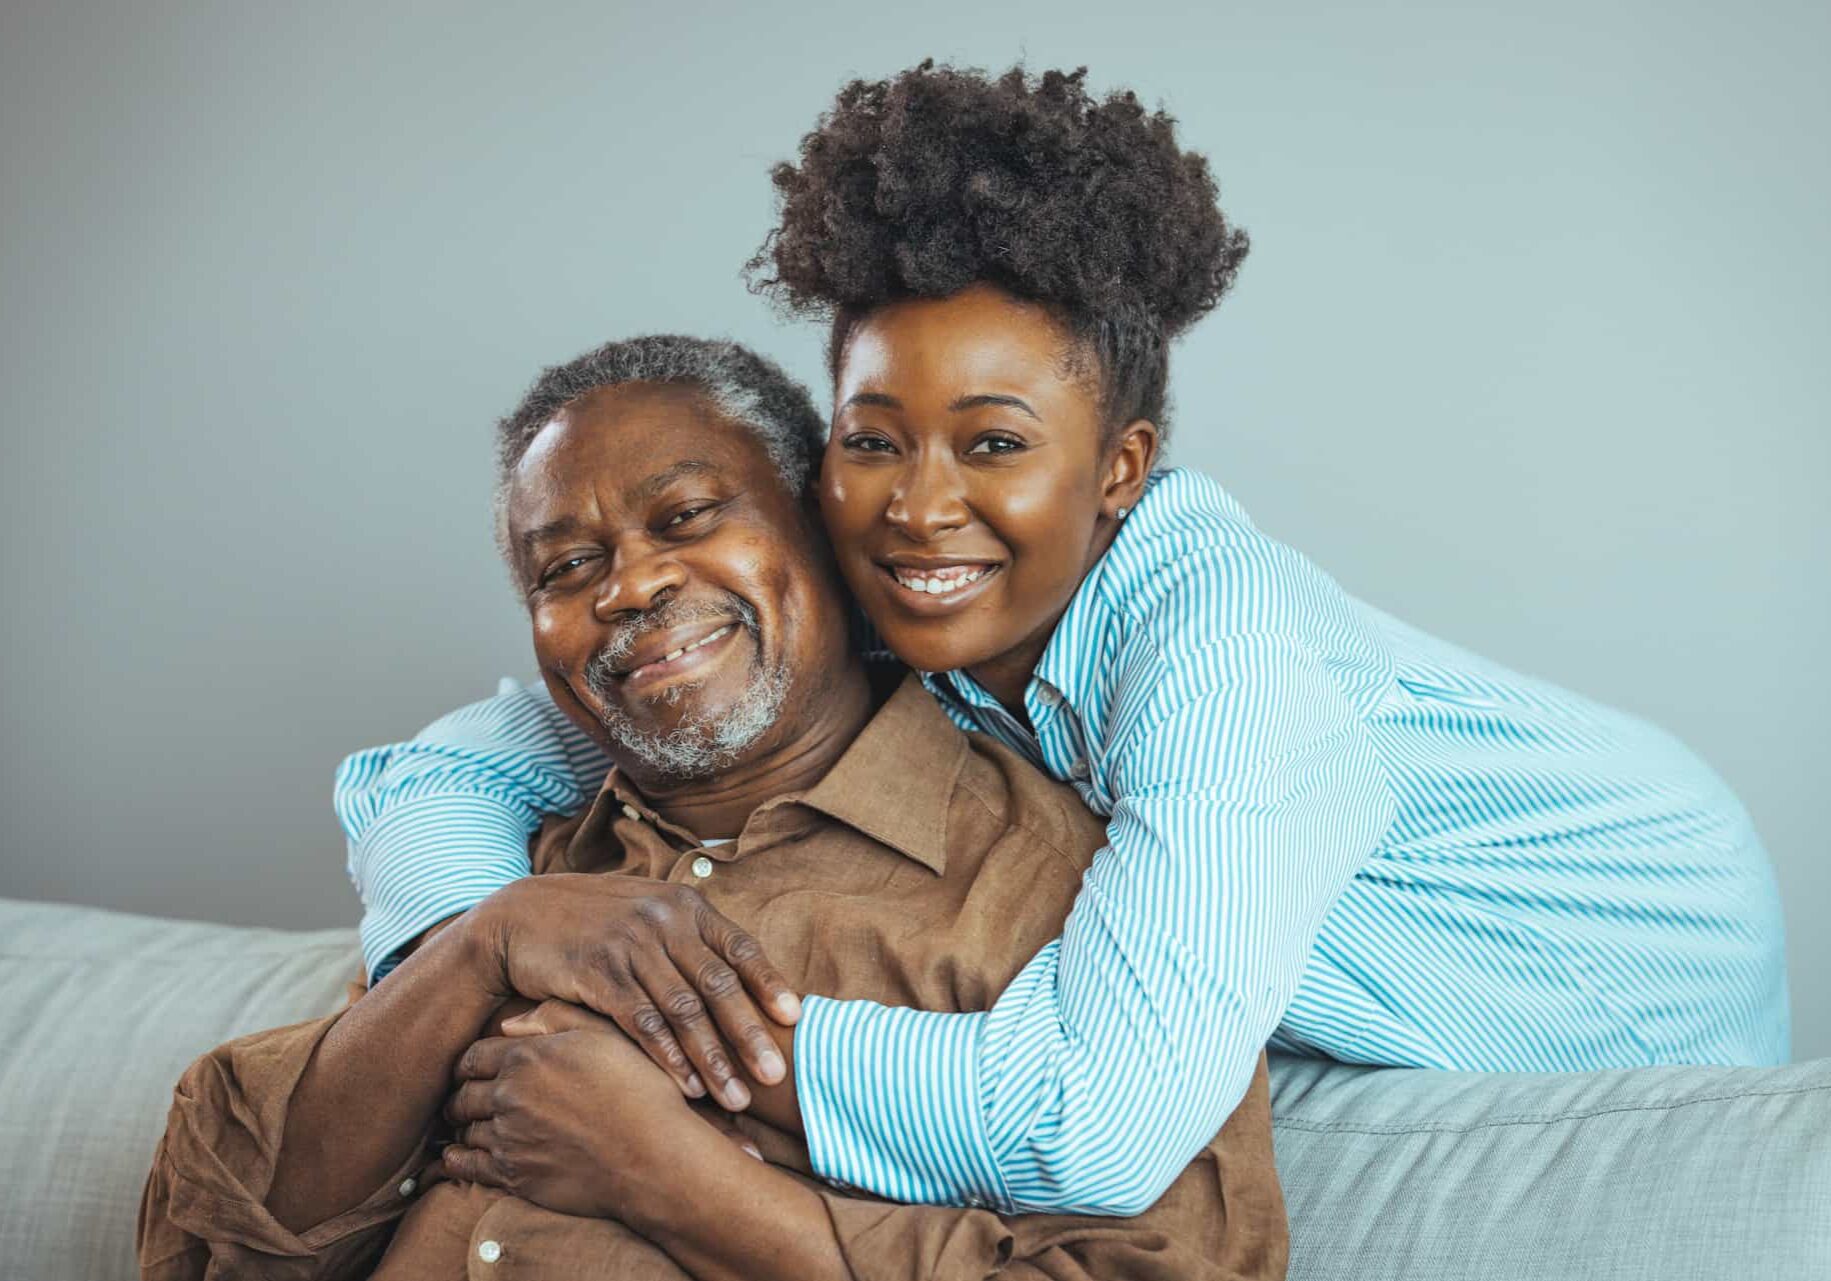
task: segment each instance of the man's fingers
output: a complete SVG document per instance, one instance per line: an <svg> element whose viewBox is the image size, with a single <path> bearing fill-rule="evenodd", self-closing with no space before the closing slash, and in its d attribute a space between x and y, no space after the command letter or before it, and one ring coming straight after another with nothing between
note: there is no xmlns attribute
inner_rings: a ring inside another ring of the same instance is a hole
<svg viewBox="0 0 1831 1281"><path fill-rule="evenodd" d="M721 916L714 916L701 927L706 943L735 971L759 1006L777 1022L785 1026L794 1024L800 1016L800 1000L784 977L768 958L761 945L750 934Z"/></svg>
<svg viewBox="0 0 1831 1281"><path fill-rule="evenodd" d="M510 1187L503 1171L490 1153L484 1150L454 1143L446 1146L441 1154L439 1166L445 1176L453 1180L478 1183L505 1189Z"/></svg>
<svg viewBox="0 0 1831 1281"><path fill-rule="evenodd" d="M494 1081L465 1081L456 1089L446 1102L443 1115L453 1127L461 1127L468 1124L487 1120L496 1114Z"/></svg>
<svg viewBox="0 0 1831 1281"><path fill-rule="evenodd" d="M496 1147L495 1138L495 1123L492 1118L463 1125L457 1131L455 1141L458 1146L470 1148L486 1152L494 1152Z"/></svg>
<svg viewBox="0 0 1831 1281"><path fill-rule="evenodd" d="M638 981L649 994L651 1011L665 1022L716 1102L733 1110L741 1110L750 1104L749 1090L739 1078L730 1055L709 1012L706 1002L668 956L639 959L635 973Z"/></svg>
<svg viewBox="0 0 1831 1281"><path fill-rule="evenodd" d="M764 1084L777 1084L786 1074L786 1064L770 1032L738 973L714 952L700 945L675 958L681 970L691 976L726 1043L737 1050L752 1078Z"/></svg>
<svg viewBox="0 0 1831 1281"><path fill-rule="evenodd" d="M475 1041L459 1058L454 1073L458 1080L486 1080L500 1075L503 1063L516 1044L512 1037L487 1037Z"/></svg>
<svg viewBox="0 0 1831 1281"><path fill-rule="evenodd" d="M613 1025L611 1021L593 1011L564 1000L547 999L533 1009L504 1021L502 1029L505 1036L521 1037L581 1029L595 1029Z"/></svg>

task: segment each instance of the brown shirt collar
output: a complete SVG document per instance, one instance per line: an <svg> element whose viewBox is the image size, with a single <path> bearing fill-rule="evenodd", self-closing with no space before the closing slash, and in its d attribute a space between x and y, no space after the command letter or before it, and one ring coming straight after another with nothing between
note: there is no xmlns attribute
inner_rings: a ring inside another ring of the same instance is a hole
<svg viewBox="0 0 1831 1281"><path fill-rule="evenodd" d="M884 703L837 762L813 788L772 797L753 812L735 841L705 849L716 861L733 862L806 833L811 810L842 823L914 860L939 876L945 871L947 858L947 819L952 796L969 749L964 733L950 721L913 673L905 673ZM629 808L657 830L694 846L701 840L686 829L660 818L620 770L613 767L577 829L586 832L609 832L612 818Z"/></svg>

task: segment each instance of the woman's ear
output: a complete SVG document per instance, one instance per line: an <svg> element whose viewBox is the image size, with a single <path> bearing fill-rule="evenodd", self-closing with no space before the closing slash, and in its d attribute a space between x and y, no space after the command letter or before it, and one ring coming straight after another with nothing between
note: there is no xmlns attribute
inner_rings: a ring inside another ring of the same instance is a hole
<svg viewBox="0 0 1831 1281"><path fill-rule="evenodd" d="M1158 429L1154 422L1140 417L1122 427L1108 450L1103 479L1102 512L1107 518L1120 519L1137 505L1155 461L1159 443Z"/></svg>

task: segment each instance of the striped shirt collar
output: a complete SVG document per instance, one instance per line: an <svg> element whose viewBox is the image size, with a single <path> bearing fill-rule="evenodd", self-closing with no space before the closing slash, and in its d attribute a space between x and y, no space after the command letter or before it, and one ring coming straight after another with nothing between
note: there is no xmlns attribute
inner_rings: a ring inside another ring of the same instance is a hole
<svg viewBox="0 0 1831 1281"><path fill-rule="evenodd" d="M1160 469L1147 478L1145 492L1107 549L1093 565L1061 616L1026 688L1025 705L1030 722L1039 732L1063 703L1085 722L1101 723L1110 700L1115 673L1111 660L1117 652L1124 612L1121 604L1139 574L1150 570L1150 554L1145 548L1181 507L1163 481L1181 473ZM977 713L997 711L989 720L1002 720L1002 705L963 669L950 672L921 672L923 682L937 698L986 724Z"/></svg>

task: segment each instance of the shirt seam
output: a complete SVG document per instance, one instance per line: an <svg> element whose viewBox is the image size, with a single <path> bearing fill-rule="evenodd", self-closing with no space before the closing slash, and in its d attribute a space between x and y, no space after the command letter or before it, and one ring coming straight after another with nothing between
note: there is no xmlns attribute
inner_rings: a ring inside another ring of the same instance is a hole
<svg viewBox="0 0 1831 1281"><path fill-rule="evenodd" d="M1006 822L1006 833L1020 833L1039 844L1078 874L1084 873L1087 866L1073 857L1063 849L1049 836L1024 821ZM997 808L980 793L972 782L962 779L958 785L960 790L965 792L981 805L987 816L995 820L1000 818ZM1056 937L1060 938L1060 930Z"/></svg>

